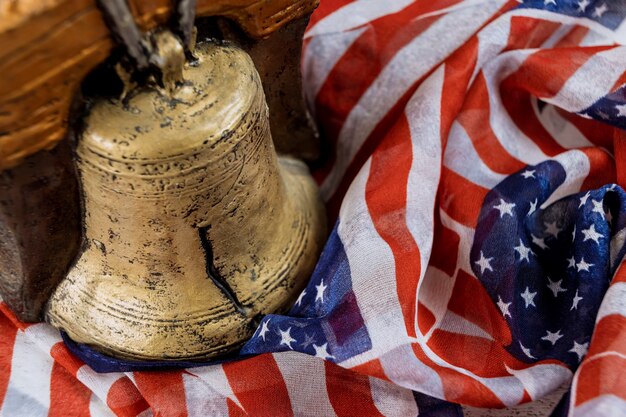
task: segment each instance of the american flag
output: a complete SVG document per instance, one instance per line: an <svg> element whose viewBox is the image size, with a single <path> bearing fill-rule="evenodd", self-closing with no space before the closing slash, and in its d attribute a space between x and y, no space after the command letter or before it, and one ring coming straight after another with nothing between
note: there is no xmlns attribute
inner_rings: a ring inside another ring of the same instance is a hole
<svg viewBox="0 0 626 417"><path fill-rule="evenodd" d="M626 0L388 0L322 0L306 34L303 64L306 97L323 135L328 158L314 171L335 226L308 285L287 316L267 315L236 361L166 371L113 361L64 342L58 332L45 324L24 325L3 305L0 319L0 415L7 416L407 416L454 417L479 415L475 409L513 407L517 413L531 413L521 404L557 395L544 414L555 416L626 416L626 193L626 31Z"/></svg>

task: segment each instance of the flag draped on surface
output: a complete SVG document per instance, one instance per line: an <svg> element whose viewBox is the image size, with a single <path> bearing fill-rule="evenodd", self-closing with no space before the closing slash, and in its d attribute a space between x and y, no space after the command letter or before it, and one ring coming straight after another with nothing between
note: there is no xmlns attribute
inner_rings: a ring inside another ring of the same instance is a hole
<svg viewBox="0 0 626 417"><path fill-rule="evenodd" d="M45 324L24 325L3 306L0 319L0 412L3 416L428 416L449 417L475 413L468 407L503 408L537 400L564 387L566 391L553 416L626 416L626 232L626 69L626 1L563 0L519 1L491 0L322 0L306 34L303 64L305 94L324 138L327 157L314 171L335 226L311 280L287 316L267 315L243 350L241 360L179 370L154 372L126 370L98 374L98 359L90 366L69 351L57 331Z"/></svg>

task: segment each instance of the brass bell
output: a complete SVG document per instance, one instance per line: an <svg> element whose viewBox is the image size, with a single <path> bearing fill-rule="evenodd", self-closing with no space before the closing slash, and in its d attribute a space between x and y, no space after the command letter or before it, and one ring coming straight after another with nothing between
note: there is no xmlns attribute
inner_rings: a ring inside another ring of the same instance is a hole
<svg viewBox="0 0 626 417"><path fill-rule="evenodd" d="M82 253L48 302L47 320L78 342L88 344L111 355L139 360L165 360L201 359L232 351L253 334L257 316L287 309L305 285L325 239L325 216L318 192L305 164L295 159L276 156L269 128L268 113L260 78L250 57L238 47L226 44L203 43L196 46L197 63L184 65L184 83L169 93L161 89L144 87L131 93L128 102L100 99L90 108L75 150L83 201L84 240Z"/></svg>

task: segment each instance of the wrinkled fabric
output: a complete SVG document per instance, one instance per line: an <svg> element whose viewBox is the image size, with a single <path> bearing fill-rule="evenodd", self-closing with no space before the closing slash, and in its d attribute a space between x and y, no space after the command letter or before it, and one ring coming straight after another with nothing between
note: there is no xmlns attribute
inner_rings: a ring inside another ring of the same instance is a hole
<svg viewBox="0 0 626 417"><path fill-rule="evenodd" d="M626 226L626 37L626 1L562 0L522 1L433 0L322 0L305 36L303 67L305 96L321 131L326 157L313 171L335 226L308 285L287 315L268 315L235 360L175 370L146 371L144 367L107 358L81 346L65 346L58 332L45 324L20 324L4 306L0 318L0 411L1 415L186 416L475 416L483 408L518 407L525 415L582 416L626 416L626 268L624 261Z"/></svg>

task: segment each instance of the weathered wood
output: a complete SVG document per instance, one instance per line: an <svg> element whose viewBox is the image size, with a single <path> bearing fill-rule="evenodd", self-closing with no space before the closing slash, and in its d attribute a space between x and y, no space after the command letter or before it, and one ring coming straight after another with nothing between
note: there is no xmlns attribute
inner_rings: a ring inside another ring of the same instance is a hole
<svg viewBox="0 0 626 417"><path fill-rule="evenodd" d="M66 133L69 107L73 97L84 77L110 54L113 44L108 30L94 0L19 0L0 3L0 170L15 166L26 157L42 149L51 149ZM290 21L308 17L320 0L197 0L197 16L223 16L236 22L252 38L265 38ZM171 0L132 0L129 5L141 30L147 30L166 23L170 17L172 4Z"/></svg>
<svg viewBox="0 0 626 417"><path fill-rule="evenodd" d="M80 217L78 195L78 186L74 173L69 143L65 141L52 150L39 152L27 158L17 167L0 172L0 295L22 321L37 321L41 319L41 312L52 291L66 273L77 252L80 239Z"/></svg>

